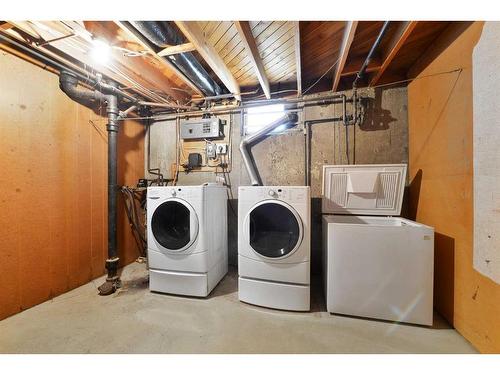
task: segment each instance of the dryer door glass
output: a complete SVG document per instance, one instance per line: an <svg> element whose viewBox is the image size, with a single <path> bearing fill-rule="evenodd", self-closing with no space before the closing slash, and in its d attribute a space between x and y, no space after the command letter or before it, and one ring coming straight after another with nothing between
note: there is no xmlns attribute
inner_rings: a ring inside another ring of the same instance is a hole
<svg viewBox="0 0 500 375"><path fill-rule="evenodd" d="M159 205L153 214L151 225L152 225L152 232L158 243L167 249L172 250L178 250L186 246L190 240L190 211L186 206L179 202L175 201L168 201Z"/></svg>
<svg viewBox="0 0 500 375"><path fill-rule="evenodd" d="M250 244L255 251L263 256L271 258L278 258L286 256L295 249L299 240L300 233L299 224L294 214L286 207L280 204L272 203L266 203L258 206L251 211L250 216L249 230Z"/></svg>

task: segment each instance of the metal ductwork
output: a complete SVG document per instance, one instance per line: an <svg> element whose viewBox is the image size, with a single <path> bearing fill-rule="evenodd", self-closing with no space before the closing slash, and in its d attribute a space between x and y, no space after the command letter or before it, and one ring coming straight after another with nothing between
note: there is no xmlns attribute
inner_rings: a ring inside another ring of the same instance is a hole
<svg viewBox="0 0 500 375"><path fill-rule="evenodd" d="M290 113L285 115L277 120L264 127L255 133L243 139L240 144L240 150L245 167L250 177L252 187L253 186L258 186L262 185L262 183L249 151L249 147L259 142L267 135L280 126L285 125L291 125L296 123L298 116L294 113Z"/></svg>
<svg viewBox="0 0 500 375"><path fill-rule="evenodd" d="M190 80L205 96L219 96L228 92L221 88L213 79L191 52L181 53L164 57ZM149 42L160 48L165 48L169 46L185 43L184 37L180 35L176 28L166 21L130 21L131 25Z"/></svg>

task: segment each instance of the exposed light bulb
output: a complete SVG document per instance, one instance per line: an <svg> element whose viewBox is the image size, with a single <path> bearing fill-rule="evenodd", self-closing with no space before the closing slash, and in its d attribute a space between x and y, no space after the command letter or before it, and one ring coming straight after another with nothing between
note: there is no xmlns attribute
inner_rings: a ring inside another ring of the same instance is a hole
<svg viewBox="0 0 500 375"><path fill-rule="evenodd" d="M94 62L98 63L99 65L103 65L107 63L109 61L111 53L111 47L105 42L101 40L95 39L93 40L92 41L92 47L90 55Z"/></svg>

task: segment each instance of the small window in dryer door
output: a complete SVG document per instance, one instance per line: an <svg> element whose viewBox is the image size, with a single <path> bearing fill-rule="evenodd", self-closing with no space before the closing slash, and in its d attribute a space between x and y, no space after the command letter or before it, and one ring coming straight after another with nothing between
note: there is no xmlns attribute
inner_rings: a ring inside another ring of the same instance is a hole
<svg viewBox="0 0 500 375"><path fill-rule="evenodd" d="M280 258L288 255L295 250L299 244L300 236L300 228L296 217L292 211L283 205L276 203L265 203L256 207L250 212L249 233L251 247L260 255L270 258Z"/></svg>

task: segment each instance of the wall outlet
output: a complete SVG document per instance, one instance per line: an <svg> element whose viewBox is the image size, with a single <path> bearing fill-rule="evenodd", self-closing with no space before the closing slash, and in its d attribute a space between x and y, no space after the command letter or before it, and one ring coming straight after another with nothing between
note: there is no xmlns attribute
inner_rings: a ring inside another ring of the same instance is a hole
<svg viewBox="0 0 500 375"><path fill-rule="evenodd" d="M220 143L216 145L216 154L219 155L224 155L228 153L228 144L226 143Z"/></svg>
<svg viewBox="0 0 500 375"><path fill-rule="evenodd" d="M217 146L213 143L207 143L206 148L206 153L208 158L210 159L214 159L216 158L216 154Z"/></svg>

